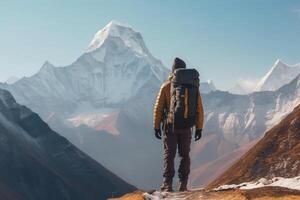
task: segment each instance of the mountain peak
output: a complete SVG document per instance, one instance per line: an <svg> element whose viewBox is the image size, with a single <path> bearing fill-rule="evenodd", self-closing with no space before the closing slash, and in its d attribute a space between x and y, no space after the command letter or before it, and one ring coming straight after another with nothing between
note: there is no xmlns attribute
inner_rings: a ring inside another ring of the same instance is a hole
<svg viewBox="0 0 300 200"><path fill-rule="evenodd" d="M289 65L285 63L282 60L278 59L276 61L268 72L258 83L256 87L255 91L273 91L278 89L282 86L288 83L294 79L300 72L300 65Z"/></svg>
<svg viewBox="0 0 300 200"><path fill-rule="evenodd" d="M119 27L117 26L121 27L132 28L128 25L127 25L115 20L111 20L106 26L113 27L111 26Z"/></svg>
<svg viewBox="0 0 300 200"><path fill-rule="evenodd" d="M283 69L288 67L288 65L281 60L279 59L278 58L272 67L270 71L274 71L276 69Z"/></svg>
<svg viewBox="0 0 300 200"><path fill-rule="evenodd" d="M275 63L273 64L276 65L284 64L281 59L277 59Z"/></svg>
<svg viewBox="0 0 300 200"><path fill-rule="evenodd" d="M264 77L263 79L267 79L270 76L275 74L273 73L280 73L284 70L287 70L285 69L290 67L280 59L277 59L271 68Z"/></svg>
<svg viewBox="0 0 300 200"><path fill-rule="evenodd" d="M50 71L54 68L56 67L48 61L45 61L40 70L40 72L45 71Z"/></svg>
<svg viewBox="0 0 300 200"><path fill-rule="evenodd" d="M274 76L275 75L278 75L273 73L284 73L284 71L287 70L285 69L290 67L279 59L278 58L266 75L263 79L266 79L272 75Z"/></svg>
<svg viewBox="0 0 300 200"><path fill-rule="evenodd" d="M96 51L102 47L105 42L108 38L112 39L117 38L123 41L124 44L136 52L140 54L149 54L149 52L145 45L142 37L140 33L136 31L128 25L125 25L119 22L113 20L113 21L109 22L105 27L97 32L91 42L86 51L87 53L91 52Z"/></svg>

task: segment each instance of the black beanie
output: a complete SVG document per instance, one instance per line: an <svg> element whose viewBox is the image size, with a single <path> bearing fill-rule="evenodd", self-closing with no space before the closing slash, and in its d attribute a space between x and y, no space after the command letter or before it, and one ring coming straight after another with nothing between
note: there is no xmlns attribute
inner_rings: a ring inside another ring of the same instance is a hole
<svg viewBox="0 0 300 200"><path fill-rule="evenodd" d="M186 68L186 63L182 60L181 59L176 57L174 60L174 62L172 68L172 72L173 72L177 69L182 68Z"/></svg>

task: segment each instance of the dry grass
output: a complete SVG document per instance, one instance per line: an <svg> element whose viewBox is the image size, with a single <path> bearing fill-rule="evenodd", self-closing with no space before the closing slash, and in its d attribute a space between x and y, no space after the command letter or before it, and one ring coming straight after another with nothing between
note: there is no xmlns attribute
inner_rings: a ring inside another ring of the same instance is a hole
<svg viewBox="0 0 300 200"><path fill-rule="evenodd" d="M239 190L239 189L220 191L209 191L201 190L187 193L184 198L184 200L300 200L300 191L296 190L291 190L286 188L276 187L262 187L264 188L259 188L248 190ZM110 200L144 200L142 191L137 191L126 195L122 197ZM172 198L167 198L170 199Z"/></svg>

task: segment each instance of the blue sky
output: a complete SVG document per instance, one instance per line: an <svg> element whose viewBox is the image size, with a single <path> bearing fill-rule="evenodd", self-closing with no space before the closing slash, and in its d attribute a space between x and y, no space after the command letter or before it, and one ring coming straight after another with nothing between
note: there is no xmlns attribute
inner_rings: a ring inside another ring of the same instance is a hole
<svg viewBox="0 0 300 200"><path fill-rule="evenodd" d="M149 1L143 0L113 0L107 1L75 0L63 1L55 0L17 1L11 0L9 1L0 1L0 82L11 76L23 77L31 75L38 71L42 64L47 60L57 66L63 66L71 63L83 53L95 33L111 20L115 20L129 24L143 35L146 44L155 57L161 59L166 66L170 66L175 55L186 60L189 66L197 67L200 71L202 79L212 79L220 89L230 88L239 79L256 79L265 74L278 57L289 64L300 63L300 0L228 0L186 1L166 0L162 1L154 0Z"/></svg>

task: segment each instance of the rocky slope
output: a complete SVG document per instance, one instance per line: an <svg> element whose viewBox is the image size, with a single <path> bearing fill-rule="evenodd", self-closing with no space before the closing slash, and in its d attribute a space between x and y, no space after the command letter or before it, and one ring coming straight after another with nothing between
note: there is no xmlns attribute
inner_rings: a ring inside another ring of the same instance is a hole
<svg viewBox="0 0 300 200"><path fill-rule="evenodd" d="M209 188L220 186L220 185L237 184L244 182L254 181L263 178L270 179L274 177L284 177L288 178L295 177L300 175L300 160L299 162L300 142L300 104L286 118L266 133L262 140L261 140L224 173L218 178L209 184Z"/></svg>
<svg viewBox="0 0 300 200"><path fill-rule="evenodd" d="M114 195L120 195L135 189L135 187L122 180L85 154L78 149L64 138L49 128L47 124L35 113L26 107L17 103L13 97L8 91L0 89L0 188L1 199L12 200L55 200L62 199L60 200L105 199Z"/></svg>

